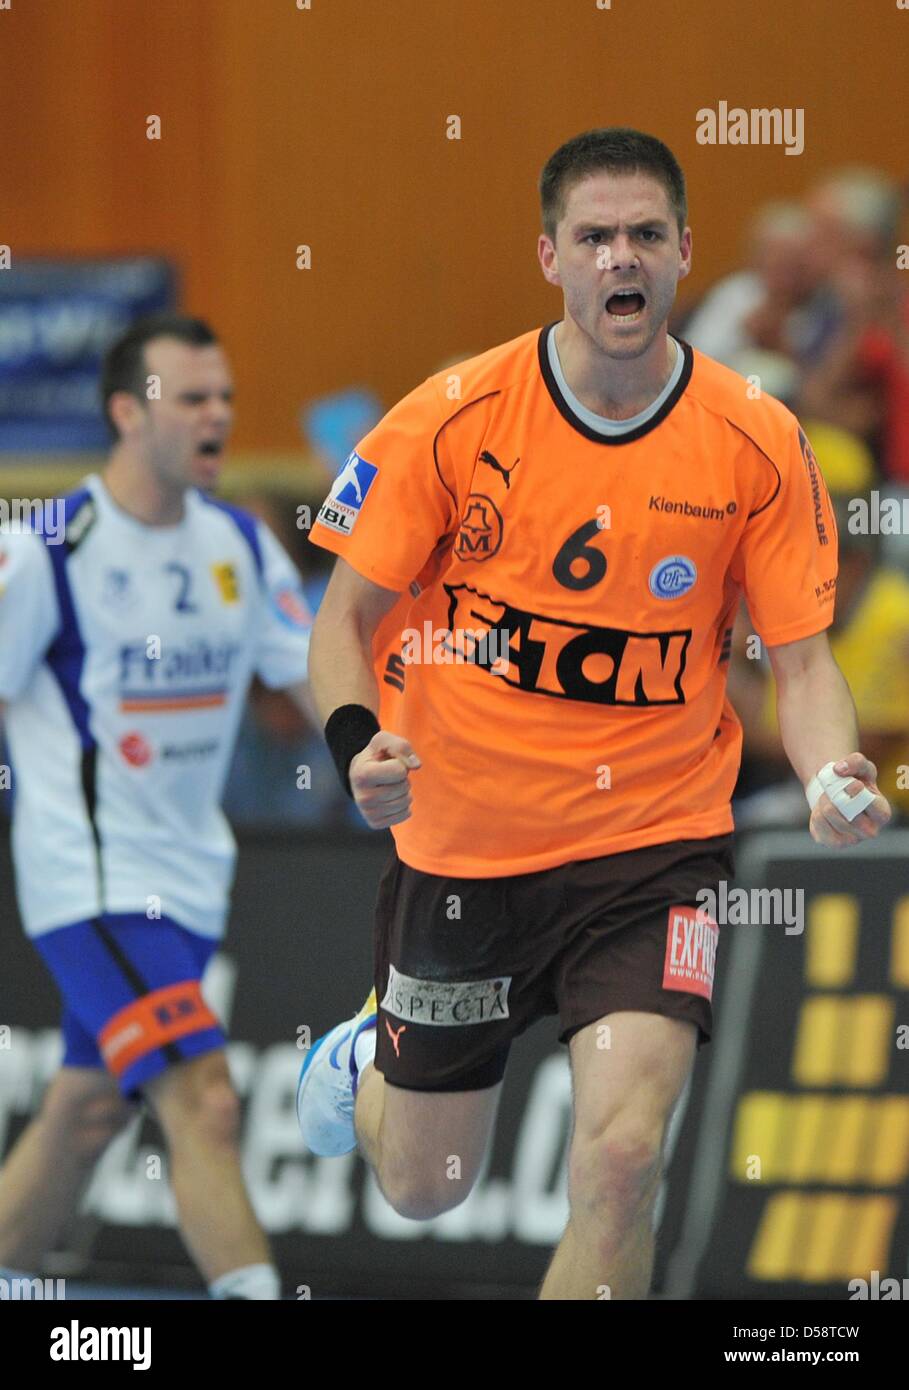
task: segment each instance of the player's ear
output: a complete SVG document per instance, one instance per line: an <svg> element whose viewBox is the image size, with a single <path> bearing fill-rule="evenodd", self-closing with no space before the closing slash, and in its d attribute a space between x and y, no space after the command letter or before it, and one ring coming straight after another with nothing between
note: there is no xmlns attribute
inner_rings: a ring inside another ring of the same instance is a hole
<svg viewBox="0 0 909 1390"><path fill-rule="evenodd" d="M141 425L144 414L144 407L135 395L127 391L115 391L110 397L108 403L108 409L119 436L122 438L133 432Z"/></svg>
<svg viewBox="0 0 909 1390"><path fill-rule="evenodd" d="M690 273L692 256L692 235L690 227L686 227L684 230L680 239L680 262L679 279L685 278Z"/></svg>
<svg viewBox="0 0 909 1390"><path fill-rule="evenodd" d="M558 258L554 243L546 233L541 233L538 239L538 256L544 276L549 283L561 287L561 282L558 270Z"/></svg>

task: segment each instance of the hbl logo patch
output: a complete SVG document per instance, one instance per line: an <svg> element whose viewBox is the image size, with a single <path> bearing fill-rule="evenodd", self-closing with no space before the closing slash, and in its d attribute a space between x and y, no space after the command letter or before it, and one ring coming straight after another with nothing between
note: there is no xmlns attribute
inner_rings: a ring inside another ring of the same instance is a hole
<svg viewBox="0 0 909 1390"><path fill-rule="evenodd" d="M379 469L365 460L354 450L350 454L333 482L332 487L318 514L318 520L324 525L344 535L350 534L367 494Z"/></svg>

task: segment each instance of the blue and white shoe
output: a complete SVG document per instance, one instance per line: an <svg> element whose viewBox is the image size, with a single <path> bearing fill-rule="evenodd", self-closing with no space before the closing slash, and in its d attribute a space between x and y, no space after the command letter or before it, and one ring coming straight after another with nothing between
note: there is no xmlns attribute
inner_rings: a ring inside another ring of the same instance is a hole
<svg viewBox="0 0 909 1390"><path fill-rule="evenodd" d="M340 1156L353 1150L357 1143L354 1122L354 1108L358 1079L355 1049L358 1038L369 1029L375 1030L377 1021L376 993L373 989L362 1007L353 1019L338 1025L315 1042L308 1052L300 1073L296 1099L297 1117L306 1147L317 1156Z"/></svg>

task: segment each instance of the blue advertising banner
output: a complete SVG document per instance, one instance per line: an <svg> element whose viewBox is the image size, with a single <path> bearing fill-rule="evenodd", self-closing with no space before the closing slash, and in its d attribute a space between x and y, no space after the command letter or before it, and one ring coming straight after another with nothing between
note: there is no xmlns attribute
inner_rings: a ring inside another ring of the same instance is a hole
<svg viewBox="0 0 909 1390"><path fill-rule="evenodd" d="M110 342L138 316L173 306L175 299L175 272L163 259L141 257L98 260L32 260L17 262L0 276L0 451L30 452L104 449L109 439L99 404L98 377L102 356Z"/></svg>

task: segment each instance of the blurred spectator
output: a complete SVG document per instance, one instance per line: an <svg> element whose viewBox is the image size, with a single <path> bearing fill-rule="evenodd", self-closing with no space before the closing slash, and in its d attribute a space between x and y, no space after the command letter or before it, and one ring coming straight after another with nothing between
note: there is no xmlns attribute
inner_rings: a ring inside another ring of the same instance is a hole
<svg viewBox="0 0 909 1390"><path fill-rule="evenodd" d="M909 760L909 577L900 570L879 563L879 536L856 534L853 500L863 495L874 470L867 448L839 431L819 429L809 423L806 427L829 485L837 518L840 562L834 622L828 632L831 650L852 691L858 714L862 749L878 766L880 787L898 813L909 814L909 793L898 789L897 770ZM743 603L735 628L727 693L744 727L743 767L735 802L736 826L741 829L760 824L804 824L808 808L803 791L784 754L777 726L775 686L766 652L757 660L748 649L754 631Z"/></svg>
<svg viewBox="0 0 909 1390"><path fill-rule="evenodd" d="M798 369L793 361L782 353L755 348L746 348L735 352L727 365L747 379L756 380L761 390L781 401L793 410L799 393L800 382Z"/></svg>
<svg viewBox="0 0 909 1390"><path fill-rule="evenodd" d="M816 257L811 256L812 218L798 202L777 202L761 206L750 225L748 241L748 269L729 275L710 289L683 326L684 337L697 349L733 368L740 355L755 349L779 354L796 362L810 353L814 340L823 330L820 322L829 310L819 293L822 282Z"/></svg>
<svg viewBox="0 0 909 1390"><path fill-rule="evenodd" d="M900 188L892 178L873 168L853 166L840 169L819 182L806 194L805 203L812 225L810 254L814 274L819 281L832 284L836 290L841 277L848 278L856 262L864 266L874 266L893 246L901 216L903 200Z"/></svg>
<svg viewBox="0 0 909 1390"><path fill-rule="evenodd" d="M909 288L897 267L897 243L903 196L895 181L871 169L846 169L830 177L809 193L806 203L813 220L812 256L816 272L824 277L836 307L835 323L803 383L800 410L858 433L874 447L883 477L896 483L909 484Z"/></svg>

